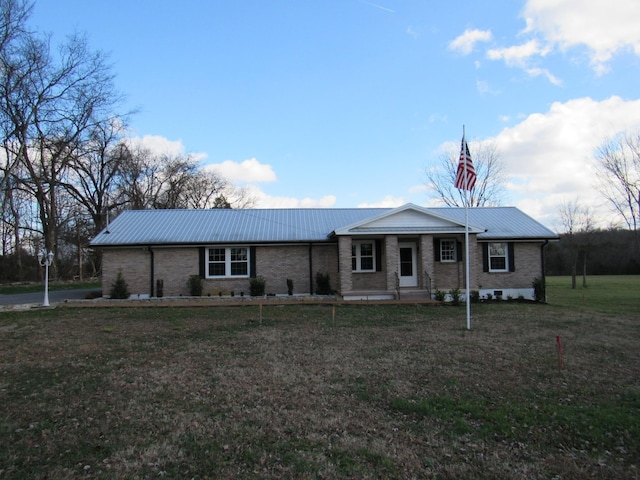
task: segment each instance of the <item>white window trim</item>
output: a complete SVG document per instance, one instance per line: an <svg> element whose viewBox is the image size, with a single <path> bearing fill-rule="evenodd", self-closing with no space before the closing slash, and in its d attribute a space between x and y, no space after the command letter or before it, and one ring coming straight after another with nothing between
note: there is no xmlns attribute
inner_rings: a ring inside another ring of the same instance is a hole
<svg viewBox="0 0 640 480"><path fill-rule="evenodd" d="M500 273L509 272L509 244L506 242L492 242L488 244L487 252L489 272L492 273ZM505 268L501 269L496 269L492 268L492 264L491 259L494 258L505 258ZM491 246L495 244L504 245L504 255L491 255Z"/></svg>
<svg viewBox="0 0 640 480"><path fill-rule="evenodd" d="M457 262L457 242L455 239L451 239L443 238L445 239L440 239L440 261L443 263L453 263ZM445 259L443 255L443 252L444 242L451 242L453 245L453 258L451 259Z"/></svg>
<svg viewBox="0 0 640 480"><path fill-rule="evenodd" d="M376 244L375 240L352 240L352 246L355 246L356 269L352 269L352 272L361 273L367 273L376 272ZM372 269L362 269L361 266L361 246L364 244L368 244L372 245ZM352 260L354 257L352 254Z"/></svg>
<svg viewBox="0 0 640 480"><path fill-rule="evenodd" d="M236 245L238 246L219 246L207 247L205 251L205 278L210 279L239 278L250 278L251 252L249 246ZM214 249L225 249L225 275L209 275L209 265L212 263L223 263L221 262L209 262L209 251ZM246 261L247 269L247 273L240 275L231 275L231 249L245 249L247 257Z"/></svg>

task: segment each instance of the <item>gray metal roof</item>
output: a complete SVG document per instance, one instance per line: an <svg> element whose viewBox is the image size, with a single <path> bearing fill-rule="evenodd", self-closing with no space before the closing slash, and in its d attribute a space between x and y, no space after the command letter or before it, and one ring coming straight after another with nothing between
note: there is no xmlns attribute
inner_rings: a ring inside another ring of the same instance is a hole
<svg viewBox="0 0 640 480"><path fill-rule="evenodd" d="M308 242L315 241L326 241L335 230L379 216L395 209L365 208L345 209L222 209L200 210L136 210L124 211L106 228L93 239L91 246L162 245L174 245L228 243ZM514 207L498 207L494 208L469 208L469 224L486 229L478 238L530 239L557 238L556 234ZM427 209L416 207L464 225L464 208L441 208Z"/></svg>

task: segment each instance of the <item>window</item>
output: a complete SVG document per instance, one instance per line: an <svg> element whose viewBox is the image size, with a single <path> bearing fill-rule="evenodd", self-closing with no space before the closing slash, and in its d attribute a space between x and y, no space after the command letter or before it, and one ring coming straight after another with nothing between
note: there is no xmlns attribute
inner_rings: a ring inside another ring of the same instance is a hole
<svg viewBox="0 0 640 480"><path fill-rule="evenodd" d="M249 249L246 247L217 247L208 249L206 264L206 274L207 278L218 277L249 277Z"/></svg>
<svg viewBox="0 0 640 480"><path fill-rule="evenodd" d="M354 241L352 244L352 270L357 272L362 271L362 272L375 271L375 243L370 241Z"/></svg>
<svg viewBox="0 0 640 480"><path fill-rule="evenodd" d="M457 262L456 253L456 240L448 240L444 239L440 241L440 262Z"/></svg>
<svg viewBox="0 0 640 480"><path fill-rule="evenodd" d="M488 247L489 267L489 272L504 272L508 271L508 243L489 243Z"/></svg>

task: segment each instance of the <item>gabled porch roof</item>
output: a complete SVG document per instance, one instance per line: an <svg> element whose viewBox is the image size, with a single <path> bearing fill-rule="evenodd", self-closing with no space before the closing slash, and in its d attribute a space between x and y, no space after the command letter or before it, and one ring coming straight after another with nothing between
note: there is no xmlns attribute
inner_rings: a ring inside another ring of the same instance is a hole
<svg viewBox="0 0 640 480"><path fill-rule="evenodd" d="M354 236L361 235L380 235L391 234L395 235L412 234L456 234L465 232L465 223L442 214L436 213L432 210L409 203L400 207L386 211L376 216L359 221L347 226L334 230L333 235L339 236L348 235ZM469 225L469 232L478 234L485 232L485 228Z"/></svg>

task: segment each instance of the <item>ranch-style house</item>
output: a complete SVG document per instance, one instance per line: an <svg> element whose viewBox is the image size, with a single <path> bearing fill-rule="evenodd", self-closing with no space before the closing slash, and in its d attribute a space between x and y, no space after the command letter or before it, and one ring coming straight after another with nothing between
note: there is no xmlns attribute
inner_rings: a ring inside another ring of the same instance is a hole
<svg viewBox="0 0 640 480"><path fill-rule="evenodd" d="M373 299L431 298L437 290L447 292L457 287L465 295L465 212L463 208L428 208L407 204L397 208L151 210L124 211L92 240L91 246L103 251L102 279L103 291L106 296L120 271L133 297L157 297L157 280L162 280L164 296L190 296L188 282L191 276L199 274L203 285L203 295L220 296L248 294L251 277L262 277L266 283L265 294L286 296L292 281L294 294L317 294L316 275L329 275L331 289L344 300ZM469 229L470 289L479 291L482 297L522 298L533 299L533 279L544 277L544 247L550 241L558 238L556 234L515 207L468 208Z"/></svg>

